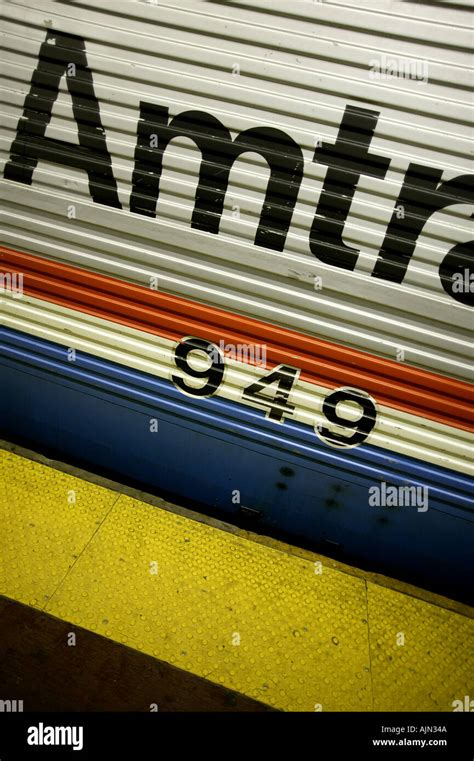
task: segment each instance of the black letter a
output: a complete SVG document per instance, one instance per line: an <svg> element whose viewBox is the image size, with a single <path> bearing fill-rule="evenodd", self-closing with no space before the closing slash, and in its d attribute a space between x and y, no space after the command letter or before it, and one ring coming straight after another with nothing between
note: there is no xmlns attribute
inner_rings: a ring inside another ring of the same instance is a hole
<svg viewBox="0 0 474 761"><path fill-rule="evenodd" d="M39 160L45 160L57 164L83 169L88 173L90 194L94 202L121 208L111 162L100 117L99 104L94 92L92 75L87 65L84 38L75 35L48 30L45 41L41 46L38 65L33 74L30 91L25 100L23 116L19 120L16 137L11 145L11 157L4 170L4 178L31 185L33 172ZM78 146L65 141L45 137L45 132L51 118L53 105L58 95L61 77L65 74L72 102L73 112L78 128Z"/></svg>

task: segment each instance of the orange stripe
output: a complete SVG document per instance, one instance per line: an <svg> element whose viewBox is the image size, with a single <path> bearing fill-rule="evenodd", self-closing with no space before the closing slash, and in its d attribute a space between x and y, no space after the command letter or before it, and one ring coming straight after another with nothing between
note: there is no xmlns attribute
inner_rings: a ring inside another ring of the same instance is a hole
<svg viewBox="0 0 474 761"><path fill-rule="evenodd" d="M302 369L301 379L331 388L346 385L359 387L372 394L380 403L469 431L473 430L472 388L470 384L300 333L175 296L76 267L0 247L0 262L13 272L24 273L24 291L33 296L173 340L179 340L186 335L196 335L217 343L245 344L266 343L268 364L290 364Z"/></svg>

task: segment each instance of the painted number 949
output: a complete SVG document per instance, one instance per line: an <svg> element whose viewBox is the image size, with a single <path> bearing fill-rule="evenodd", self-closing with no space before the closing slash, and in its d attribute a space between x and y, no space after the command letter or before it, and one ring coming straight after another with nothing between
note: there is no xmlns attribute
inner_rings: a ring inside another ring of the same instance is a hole
<svg viewBox="0 0 474 761"><path fill-rule="evenodd" d="M365 392L354 388L345 387L336 389L325 397L322 407L323 419L314 426L315 433L328 445L338 448L348 448L362 444L374 428L376 421L376 408L374 400ZM194 396L204 398L215 394L223 382L225 369L225 360L221 349L215 344L199 338L187 337L177 344L174 354L175 366L189 378L174 374L171 377L175 386L185 393ZM272 369L270 373L249 384L242 390L242 399L265 408L267 418L275 422L283 422L294 413L295 407L289 400L294 385L300 374L300 369L288 365L280 364ZM190 363L190 355L194 352L207 355L209 362L207 367L198 369ZM187 379L197 379L205 382L196 386ZM350 411L350 415L343 415L344 409Z"/></svg>

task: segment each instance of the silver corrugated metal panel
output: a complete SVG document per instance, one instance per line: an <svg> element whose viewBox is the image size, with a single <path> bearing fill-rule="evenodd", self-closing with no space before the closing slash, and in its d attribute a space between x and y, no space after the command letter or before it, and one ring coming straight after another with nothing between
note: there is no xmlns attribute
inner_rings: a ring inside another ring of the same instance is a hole
<svg viewBox="0 0 474 761"><path fill-rule="evenodd" d="M433 214L424 225L402 284L371 277L409 162L441 170L443 182L469 172L471 109L469 95L470 14L455 4L397 2L345 4L338 2L114 2L4 2L1 159L5 165L47 29L83 36L122 209L92 203L85 171L40 160L30 185L3 180L5 244L13 247L148 285L150 275L158 275L161 289L392 358L404 347L406 362L461 378L470 377L470 308L450 297L442 288L437 268L448 250L469 240L468 220L471 209L466 203L454 204ZM201 153L189 138L174 139L166 151L156 219L129 211L140 101L169 108L170 118L189 110L204 111L220 120L233 136L254 126L281 129L302 148L305 172L283 251L253 245L269 175L267 162L256 153L245 152L233 165L218 236L190 227ZM309 235L327 167L312 160L316 145L335 142L347 106L380 112L369 151L391 160L384 179L361 175L344 229L344 243L360 251L354 272L322 262L309 251ZM77 144L77 126L64 79L45 135ZM384 76L394 58L419 78ZM314 289L317 276L323 289Z"/></svg>

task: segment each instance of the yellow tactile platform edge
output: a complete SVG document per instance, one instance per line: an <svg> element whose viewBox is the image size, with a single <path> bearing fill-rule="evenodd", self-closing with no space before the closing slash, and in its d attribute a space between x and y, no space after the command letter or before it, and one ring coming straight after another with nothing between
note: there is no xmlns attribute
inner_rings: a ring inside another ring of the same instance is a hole
<svg viewBox="0 0 474 761"><path fill-rule="evenodd" d="M454 702L474 693L473 619L336 569L308 552L304 558L252 539L244 532L229 532L138 500L0 449L1 493L0 594L42 609L73 624L81 626L280 709L292 711L404 710L452 711Z"/></svg>

